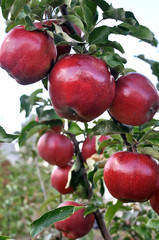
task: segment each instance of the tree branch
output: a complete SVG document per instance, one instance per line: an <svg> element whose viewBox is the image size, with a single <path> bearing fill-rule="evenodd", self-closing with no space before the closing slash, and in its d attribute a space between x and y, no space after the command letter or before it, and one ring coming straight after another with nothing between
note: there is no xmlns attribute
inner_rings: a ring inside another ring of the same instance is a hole
<svg viewBox="0 0 159 240"><path fill-rule="evenodd" d="M103 219L103 218L102 214L98 208L95 213L93 214L95 214L95 218L99 227L102 237L103 235L104 240L112 240L112 238L109 232Z"/></svg>

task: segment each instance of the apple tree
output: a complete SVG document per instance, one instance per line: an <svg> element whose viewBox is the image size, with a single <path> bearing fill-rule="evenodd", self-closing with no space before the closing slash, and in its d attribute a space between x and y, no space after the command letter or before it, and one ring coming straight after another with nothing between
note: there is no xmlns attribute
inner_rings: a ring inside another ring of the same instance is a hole
<svg viewBox="0 0 159 240"><path fill-rule="evenodd" d="M41 157L44 166L53 167L49 183L61 196L55 207L33 221L30 227L30 234L32 239L38 238L48 227L53 228L57 234L56 239L84 239L93 238L91 228L99 228L102 238L107 240L123 238L121 239L159 239L159 232L157 227L159 210L159 137L157 113L159 106L159 84L155 85L142 73L138 73L131 65L127 68L124 48L118 40L122 35L126 40L129 35L156 48L158 43L154 35L147 27L140 24L133 12L114 7L105 0L22 0L1 0L1 7L3 16L6 20L6 36L1 45L0 58L0 66L8 72L17 83L23 85L24 91L26 85L41 81L43 88L37 89L29 95L23 94L20 98L20 112L24 112L28 121L19 133L8 134L1 125L0 130L0 143L17 141L20 147L25 146L28 141L34 141L36 148L31 150L35 157ZM159 82L159 63L146 57L141 53L138 58L148 63ZM117 20L112 26L107 25L107 20ZM108 193L112 195L113 203L107 199ZM43 96L46 90L48 97ZM8 239L4 235L0 239ZM135 214L130 217L130 211ZM118 213L120 210L121 218Z"/></svg>

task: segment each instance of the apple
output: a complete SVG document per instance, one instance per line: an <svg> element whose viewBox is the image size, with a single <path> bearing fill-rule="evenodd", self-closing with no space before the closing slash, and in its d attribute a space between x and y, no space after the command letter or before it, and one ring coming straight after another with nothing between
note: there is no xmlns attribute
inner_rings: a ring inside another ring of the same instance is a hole
<svg viewBox="0 0 159 240"><path fill-rule="evenodd" d="M148 155L132 152L128 152L118 152L112 155L108 160L105 165L104 170L104 180L107 187L112 196L124 202L132 202L136 201L141 202L149 200L155 192L158 173L157 163L152 157Z"/></svg>
<svg viewBox="0 0 159 240"><path fill-rule="evenodd" d="M115 84L114 79L111 75L105 62L95 57L89 55L79 54L72 54L74 55L69 55L62 58L56 63L49 76L49 92L50 96L54 109L57 113L59 115L64 118L83 122L87 122L92 120L99 116L108 109L114 97L115 93Z"/></svg>
<svg viewBox="0 0 159 240"><path fill-rule="evenodd" d="M23 85L31 84L40 80L47 76L50 70L55 62L57 54L56 47L54 43L52 38L50 37L44 32L36 30L34 31L27 31L24 26L17 26L10 31L6 36L1 46L0 53L0 66L8 71L11 76L16 79L17 82Z"/></svg>
<svg viewBox="0 0 159 240"><path fill-rule="evenodd" d="M129 73L119 78L116 83L116 89L115 96L111 105L109 108L109 111L112 116L120 122L127 125L131 125L136 126L141 125L151 120L152 118L159 108L159 96L157 91L153 85L148 78L138 73Z"/></svg>
<svg viewBox="0 0 159 240"><path fill-rule="evenodd" d="M51 184L59 193L64 194L73 193L74 191L74 190L72 186L70 186L67 188L65 188L68 180L68 175L71 168L71 164L68 163L65 167L61 168L62 167L54 166L54 167L51 174Z"/></svg>
<svg viewBox="0 0 159 240"><path fill-rule="evenodd" d="M51 131L55 133L59 133L63 130L64 126L64 123L61 121L55 119L43 121L40 122L38 118L38 116L36 116L35 118L35 122L36 121L40 123L45 123L52 126L51 129ZM38 131L41 132L41 131L42 130Z"/></svg>
<svg viewBox="0 0 159 240"><path fill-rule="evenodd" d="M92 213L88 214L85 218L84 216L85 208L81 208L73 213L73 215L72 215L66 219L55 223L54 225L57 230L61 231L64 237L71 239L75 239L80 238L86 235L92 229L95 219L94 214ZM72 206L83 206L73 201L67 201L62 203L57 207Z"/></svg>
<svg viewBox="0 0 159 240"><path fill-rule="evenodd" d="M60 167L65 167L70 160L71 160L74 154L75 148L72 141L66 136L58 133L54 133L51 131L49 131L45 133L39 138L37 146L39 155L50 164L52 165L56 165Z"/></svg>
<svg viewBox="0 0 159 240"><path fill-rule="evenodd" d="M87 138L84 140L81 151L82 155L84 161L86 161L86 159L90 157L94 154L97 153L96 146L96 140L97 136L93 136L93 137L91 140L88 135ZM109 136L99 136L101 137L97 140L101 143L103 141L112 138Z"/></svg>
<svg viewBox="0 0 159 240"><path fill-rule="evenodd" d="M48 19L50 20L45 20L41 22L37 22L33 24L38 28L41 29L44 27L41 25L46 25L51 26L53 22L54 23L57 24L61 26L62 30L68 34L70 34L70 32L65 24L63 19ZM57 48L57 58L58 58L62 55L70 53L71 47L72 46L66 45L58 45L56 46ZM75 25L74 26L79 36L81 36L82 33L80 29Z"/></svg>
<svg viewBox="0 0 159 240"><path fill-rule="evenodd" d="M153 210L159 215L159 164L158 166L158 174L156 186L156 189L153 195L150 200L150 204Z"/></svg>

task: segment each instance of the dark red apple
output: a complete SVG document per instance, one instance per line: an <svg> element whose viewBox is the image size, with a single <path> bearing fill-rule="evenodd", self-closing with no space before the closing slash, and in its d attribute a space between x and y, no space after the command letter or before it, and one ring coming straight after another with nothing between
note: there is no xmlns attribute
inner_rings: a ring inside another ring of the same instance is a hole
<svg viewBox="0 0 159 240"><path fill-rule="evenodd" d="M59 222L57 222L54 224L56 229L62 232L64 237L71 239L75 239L80 238L88 234L88 233L92 228L95 220L94 213L88 214L85 218L84 215L85 208L83 208L78 210L72 215L66 219ZM71 206L83 206L73 201L66 201L59 205L58 207Z"/></svg>
<svg viewBox="0 0 159 240"><path fill-rule="evenodd" d="M37 147L38 147L38 152L40 156L50 164L52 165L56 165L60 167L65 167L70 160L72 159L74 152L74 146L71 140L66 136L58 133L54 133L50 131L49 131L45 133L39 138L39 139Z"/></svg>
<svg viewBox="0 0 159 240"><path fill-rule="evenodd" d="M148 78L138 73L129 73L119 78L116 83L116 90L114 99L109 109L109 111L113 117L123 124L136 126L141 125L151 120L154 115L157 111L159 107L159 96L157 91L153 85Z"/></svg>
<svg viewBox="0 0 159 240"><path fill-rule="evenodd" d="M159 215L159 164L158 166L158 173L157 180L156 189L153 195L150 200L150 204L153 210Z"/></svg>
<svg viewBox="0 0 159 240"><path fill-rule="evenodd" d="M37 28L41 29L44 27L41 25L46 25L51 26L53 22L54 23L57 24L61 26L62 30L68 34L70 34L70 32L65 24L63 22L65 21L62 19L48 19L50 20L45 20L41 22L34 23L34 24ZM57 48L57 58L61 56L62 55L70 53L71 47L72 46L66 45L58 45L56 46ZM79 36L81 36L82 33L80 29L75 25L74 26Z"/></svg>
<svg viewBox="0 0 159 240"><path fill-rule="evenodd" d="M101 115L105 111L106 111L112 102L115 94L115 85L114 80L109 71L105 62L95 57L89 55L79 54L75 54L73 55L65 56L56 63L50 74L49 79L50 82L49 87L49 91L52 103L56 112L62 117L67 119L79 121L86 122L90 121Z"/></svg>
<svg viewBox="0 0 159 240"><path fill-rule="evenodd" d="M8 33L5 38L1 46L0 53L0 66L10 73L11 76L16 79L17 82L23 85L31 84L38 81L47 76L56 59L57 51L52 38L45 33L41 31L28 31L22 26L17 26Z"/></svg>
<svg viewBox="0 0 159 240"><path fill-rule="evenodd" d="M104 180L107 187L112 196L124 202L131 202L136 201L141 202L149 200L153 195L156 188L156 184L158 173L157 163L151 156L137 153L129 152L117 152L110 157L106 163L104 169Z"/></svg>
<svg viewBox="0 0 159 240"><path fill-rule="evenodd" d="M62 194L64 194L73 193L74 191L73 187L69 186L71 187L65 188L68 180L68 175L71 168L71 164L67 164L66 166L62 168L57 166L54 167L51 175L51 184L56 190Z"/></svg>
<svg viewBox="0 0 159 240"><path fill-rule="evenodd" d="M82 154L83 160L86 161L86 159L90 157L94 154L97 153L96 146L96 140L97 136L93 136L93 137L91 140L88 135L87 137L83 143L81 152ZM101 142L111 138L110 136L101 136L98 140L101 144Z"/></svg>

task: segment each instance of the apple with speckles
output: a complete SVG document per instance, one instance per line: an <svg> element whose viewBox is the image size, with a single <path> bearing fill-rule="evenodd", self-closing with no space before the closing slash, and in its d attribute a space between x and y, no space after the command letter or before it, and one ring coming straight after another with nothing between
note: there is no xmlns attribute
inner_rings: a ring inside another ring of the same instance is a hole
<svg viewBox="0 0 159 240"><path fill-rule="evenodd" d="M107 161L104 168L104 180L107 187L112 196L124 202L143 202L149 200L153 195L156 189L156 185L158 174L158 166L156 162L152 157L148 155L132 152L128 152L118 152L112 155Z"/></svg>
<svg viewBox="0 0 159 240"><path fill-rule="evenodd" d="M64 118L84 122L88 122L96 118L109 108L110 104L111 104L115 94L115 84L114 79L111 74L105 62L95 57L89 55L81 54L72 54L74 55L69 55L62 58L56 63L49 76L49 92L52 103L54 108L58 115Z"/></svg>
<svg viewBox="0 0 159 240"><path fill-rule="evenodd" d="M144 124L152 119L155 114L159 108L159 96L157 91L150 80L146 77L138 73L132 72L134 73L129 73L119 78L116 83L116 89L115 96L111 105L109 109L110 114L117 120L122 123L128 125L136 126Z"/></svg>

